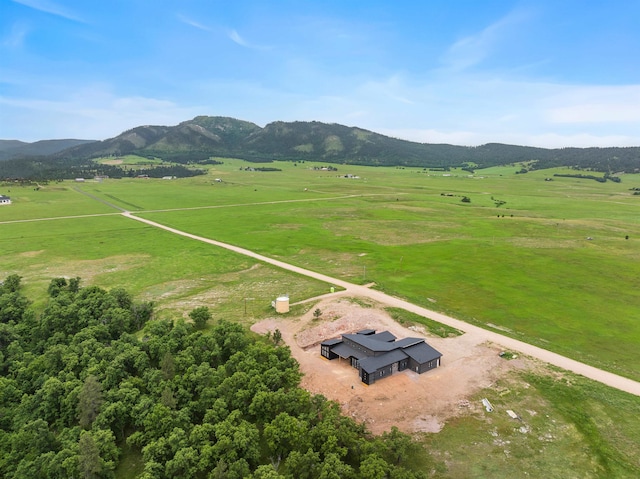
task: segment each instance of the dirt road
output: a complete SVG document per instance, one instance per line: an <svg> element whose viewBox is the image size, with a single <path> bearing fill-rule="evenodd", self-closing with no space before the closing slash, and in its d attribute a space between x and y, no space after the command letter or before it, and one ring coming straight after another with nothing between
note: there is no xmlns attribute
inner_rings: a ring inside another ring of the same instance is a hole
<svg viewBox="0 0 640 479"><path fill-rule="evenodd" d="M350 295L370 298L375 301L389 306L401 308L464 331L475 343L488 342L495 343L506 349L516 351L623 391L640 396L640 383L568 358L558 354L494 332L483 329L434 311L429 310L406 301L366 287L347 282L261 255L246 249L195 235L160 224L156 222L135 216L128 211L121 214L127 217L170 232L176 234L233 251L272 265L331 284L345 288Z"/></svg>

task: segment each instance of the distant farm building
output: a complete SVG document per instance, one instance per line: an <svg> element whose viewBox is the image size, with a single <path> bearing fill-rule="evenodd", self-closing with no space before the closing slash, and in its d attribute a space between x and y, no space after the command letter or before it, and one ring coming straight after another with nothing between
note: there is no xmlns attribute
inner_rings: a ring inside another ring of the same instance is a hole
<svg viewBox="0 0 640 479"><path fill-rule="evenodd" d="M12 203L10 198L9 196L1 195L0 196L0 205L8 205Z"/></svg>
<svg viewBox="0 0 640 479"><path fill-rule="evenodd" d="M321 355L330 360L338 358L348 360L353 368L358 369L360 379L365 383L371 386L375 381L399 371L409 369L420 374L440 366L442 354L429 345L421 338L406 338L396 341L396 337L388 331L377 333L371 329L366 329L353 334L344 334L341 339L331 339L321 343Z"/></svg>

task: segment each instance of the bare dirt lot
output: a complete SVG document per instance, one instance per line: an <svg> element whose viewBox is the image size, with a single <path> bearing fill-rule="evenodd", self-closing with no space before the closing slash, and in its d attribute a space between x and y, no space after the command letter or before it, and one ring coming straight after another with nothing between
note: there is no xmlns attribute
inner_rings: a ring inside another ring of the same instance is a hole
<svg viewBox="0 0 640 479"><path fill-rule="evenodd" d="M406 432L439 432L446 420L466 410L483 407L478 401L469 402L470 396L481 389L490 386L510 369L527 367L523 359L507 361L499 357L500 347L487 343L480 343L471 335L465 334L458 337L444 339L427 335L421 326L405 328L394 321L381 306L370 303L372 307L363 307L360 300L334 296L323 300L302 317L295 319L272 318L254 324L251 329L261 334L279 329L293 356L297 359L304 374L301 386L313 393L320 393L340 404L344 413L366 424L373 433L378 434L391 429L393 425ZM320 356L320 341L369 328L379 331L387 330L399 338L410 337L424 337L428 343L443 354L441 367L420 375L408 369L368 386L360 381L357 370L351 367L346 361L337 359L330 361ZM313 311L317 308L323 312L319 319L314 318Z"/></svg>

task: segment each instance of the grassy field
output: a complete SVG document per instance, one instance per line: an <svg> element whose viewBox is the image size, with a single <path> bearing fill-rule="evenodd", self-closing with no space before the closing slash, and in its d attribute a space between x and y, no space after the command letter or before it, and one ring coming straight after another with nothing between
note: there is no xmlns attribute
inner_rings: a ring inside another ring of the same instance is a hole
<svg viewBox="0 0 640 479"><path fill-rule="evenodd" d="M449 421L440 433L426 434L421 438L431 459L431 477L445 479L557 478L570 479L632 479L640 476L640 458L636 452L640 434L640 401L606 387L570 374L557 373L551 376L528 373L514 373L491 388L480 392L470 402L470 409L462 408L459 416ZM494 409L490 414L481 405L481 398L488 398ZM519 417L515 420L507 414L507 409L512 411Z"/></svg>
<svg viewBox="0 0 640 479"><path fill-rule="evenodd" d="M546 181L554 173L548 171L516 175L505 168L478 173L472 179L466 172L436 173L422 170L342 167L360 179L339 178L344 172L310 170L305 164L276 163L283 172L242 172L235 161L215 168L211 175L224 179L221 184L208 179L191 180L179 199L162 194L168 188L157 182L142 191L114 195L147 209L190 207L207 200L210 208L149 213L142 216L191 232L235 244L315 270L360 283L375 281L379 289L486 327L496 326L503 332L572 357L635 378L640 378L640 358L634 353L640 340L640 283L638 198L628 192L636 177L627 177L619 184L562 178ZM470 203L460 202L463 195L472 199Z"/></svg>
<svg viewBox="0 0 640 479"><path fill-rule="evenodd" d="M278 162L271 164L282 171L266 172L246 170L256 165L237 160L224 160L224 164L212 166L207 176L178 180L123 179L79 184L64 182L38 190L14 188L15 205L2 211L3 219L14 219L114 212L107 206L79 193L78 189L159 222L203 236L235 244L298 265L357 283L375 282L377 288L422 305L507 334L635 379L640 379L640 358L636 353L640 336L640 198L628 190L640 184L639 176L625 175L621 183L553 177L560 170L514 174L521 166L494 168L470 174L464 171L436 172L418 169L339 166L339 171L321 170L319 164ZM30 238L19 247L34 251L44 248L28 245L39 240L39 231L86 229L85 245L102 226L112 224L93 256L127 255L126 251L139 251L143 242L116 239L121 235L134 237L141 232L152 237L144 249L156 263L158 254L165 255L166 274L157 275L152 267L130 268L134 291L172 295L158 284L180 282L182 277L201 278L202 264L191 266L192 258L181 263L193 270L168 264L177 259L172 241L178 241L189 256L206 247L151 231L120 218L100 217L56 222L1 225L5 242L18 238ZM205 289L192 285L182 294L179 286L169 288L186 303ZM236 259L241 265L230 270L246 270L246 259ZM92 252L97 244L93 241L82 254ZM14 259L14 269L20 269L21 257ZM244 275L239 284L245 284L253 273ZM74 244L66 244L67 254L72 254Z"/></svg>
<svg viewBox="0 0 640 479"><path fill-rule="evenodd" d="M263 317L271 313L271 301L281 294L288 293L294 298L307 298L328 292L329 286L317 281L286 272L245 257L202 243L196 242L117 216L103 216L0 224L0 254L2 261L0 276L16 273L24 277L28 295L43 298L51 278L80 276L85 284L95 284L107 288L123 286L141 300L154 300L159 317L184 317L194 307L205 305L210 307L215 317L252 323L255 317Z"/></svg>
<svg viewBox="0 0 640 479"><path fill-rule="evenodd" d="M339 172L313 169L311 164L274 163L282 172L246 171L252 164L225 159L205 176L178 180L127 179L77 184L71 181L35 187L2 186L0 193L12 196L13 205L0 208L0 278L15 272L23 276L29 297L43 297L51 277L81 276L84 284L127 288L140 300L154 300L159 317L184 317L194 306L209 305L214 317L250 323L272 314L271 300L287 292L294 302L328 292L328 285L289 273L230 252L171 234L122 217L116 210L83 194L79 190L159 222L204 236L242 246L263 254L357 283L376 282L376 288L623 375L640 380L640 215L640 198L628 190L640 186L640 176L624 176L619 184L553 177L554 170L515 175L520 166L496 168L469 174L463 171L437 172L416 169L339 166ZM492 415L473 407L448 423L440 433L421 437L428 453L416 460L437 478L561 477L566 478L638 478L640 464L636 450L640 440L640 399L558 371L552 376L530 372L507 378L472 400L488 397L497 409ZM421 322L403 310L391 310L400 321ZM518 422L505 415L508 408L522 416ZM292 314L310 308L309 304L292 307Z"/></svg>

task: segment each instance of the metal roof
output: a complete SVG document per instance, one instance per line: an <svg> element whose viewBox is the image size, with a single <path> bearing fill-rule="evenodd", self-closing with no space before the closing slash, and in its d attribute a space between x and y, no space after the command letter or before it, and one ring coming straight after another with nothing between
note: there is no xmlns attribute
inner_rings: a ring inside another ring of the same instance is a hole
<svg viewBox="0 0 640 479"><path fill-rule="evenodd" d="M364 329L362 330L357 332L356 334L367 335L371 335L375 334L375 330L373 329Z"/></svg>
<svg viewBox="0 0 640 479"><path fill-rule="evenodd" d="M424 343L424 339L420 338L408 337L409 338L404 338L395 342L394 345L395 344L400 348L406 348L420 343Z"/></svg>
<svg viewBox="0 0 640 479"><path fill-rule="evenodd" d="M379 333L368 336L370 338L379 341L387 342L391 342L396 340L396 336L395 336L391 333L388 331L384 331Z"/></svg>
<svg viewBox="0 0 640 479"><path fill-rule="evenodd" d="M351 357L355 357L359 360L367 357L366 353L355 349L351 347L344 343L342 343L332 347L331 351L335 353L343 359L347 359Z"/></svg>
<svg viewBox="0 0 640 479"><path fill-rule="evenodd" d="M422 342L422 343L411 346L404 349L403 350L407 355L416 361L421 364L440 358L442 354L426 343Z"/></svg>
<svg viewBox="0 0 640 479"><path fill-rule="evenodd" d="M344 359L354 357L359 360L359 367L366 372L371 374L382 368L389 366L404 359L411 358L421 364L440 358L442 354L426 343L423 338L410 337L395 341L395 336L386 330L376 334L344 334L341 338L349 340L370 351L383 354L369 355L363 351L351 346L340 339L331 339L323 342L322 345L331 347L331 351Z"/></svg>
<svg viewBox="0 0 640 479"><path fill-rule="evenodd" d="M391 351L412 345L424 341L424 339L418 338L407 338L397 341L390 341L375 339L377 337L386 338L390 337L379 332L377 335L369 336L354 334L346 334L342 336L374 352L386 352ZM389 333L387 333L391 336L396 337Z"/></svg>
<svg viewBox="0 0 640 479"><path fill-rule="evenodd" d="M370 374L375 373L379 369L389 366L399 361L408 357L402 350L398 349L398 350L391 351L383 355L375 357L367 357L359 361L359 366L366 372Z"/></svg>

